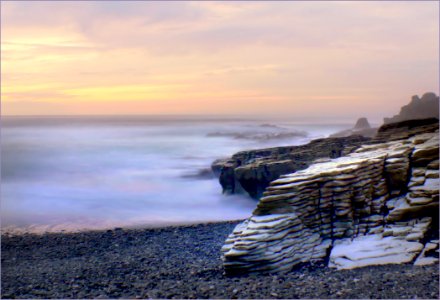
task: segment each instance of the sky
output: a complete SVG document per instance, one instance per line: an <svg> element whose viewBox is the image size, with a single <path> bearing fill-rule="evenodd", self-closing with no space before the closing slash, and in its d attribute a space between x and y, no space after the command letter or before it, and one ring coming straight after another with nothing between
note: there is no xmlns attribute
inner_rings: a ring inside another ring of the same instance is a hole
<svg viewBox="0 0 440 300"><path fill-rule="evenodd" d="M1 93L2 115L64 115L165 114L271 116L324 119L329 118L351 119L363 116L378 120L398 113L401 106L407 104L413 95L439 91L439 1L385 1L302 2L298 1L276 2L209 2L147 2L87 1L75 2L1 1Z"/></svg>

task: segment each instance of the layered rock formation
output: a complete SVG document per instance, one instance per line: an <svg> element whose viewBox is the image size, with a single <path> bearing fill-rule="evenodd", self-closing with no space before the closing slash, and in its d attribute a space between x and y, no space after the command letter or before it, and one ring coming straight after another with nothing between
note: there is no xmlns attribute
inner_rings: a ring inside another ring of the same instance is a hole
<svg viewBox="0 0 440 300"><path fill-rule="evenodd" d="M320 139L314 140L308 144L299 146L292 146L280 147L238 152L230 158L217 160L212 165L212 170L218 177L224 193L232 194L236 193L247 192L252 197L258 199L270 182L278 178L282 175L307 168L314 160L321 158L336 158L351 152L370 139L359 136L351 136L349 137Z"/></svg>
<svg viewBox="0 0 440 300"><path fill-rule="evenodd" d="M404 139L408 138L417 134L425 133L434 132L439 129L439 119L435 118L426 118L428 119L408 120L396 123L382 125L379 129L376 135L370 142L373 143L383 142Z"/></svg>
<svg viewBox="0 0 440 300"><path fill-rule="evenodd" d="M282 147L245 151L237 153L230 158L216 160L211 167L214 173L218 177L224 193L230 194L245 193L258 200L269 183L283 175L307 168L315 160L321 158L334 158L350 153L362 144L366 143L368 139L373 137L372 143L401 139L417 132L424 132L436 128L439 116L439 97L432 93L426 93L421 97L413 96L411 103L401 108L400 113L392 118L385 118L385 125L379 129L370 127L367 118L360 118L352 129L346 130L332 135L327 139L321 139L313 141L307 145ZM273 126L268 123L261 126Z"/></svg>
<svg viewBox="0 0 440 300"><path fill-rule="evenodd" d="M405 120L409 120L429 118L439 118L439 97L435 93L429 92L431 93L425 93L420 99L417 95L413 96L411 101L409 104L402 107L399 114L391 118L385 118L384 121L385 124L400 122Z"/></svg>
<svg viewBox="0 0 440 300"><path fill-rule="evenodd" d="M413 262L420 264L438 261L438 240L427 241L432 228L438 228L439 184L439 144L438 121L423 129L424 125L407 130L404 139L399 135L402 128L395 124L379 131L382 136L396 136L396 140L381 143L381 136L346 156L316 163L306 169L282 176L271 183L263 194L252 217L237 226L227 239L222 249L225 271L229 274L245 272L276 272L292 269L296 264L318 260L328 260L331 267L350 268L374 264ZM403 128L409 124L403 122Z"/></svg>

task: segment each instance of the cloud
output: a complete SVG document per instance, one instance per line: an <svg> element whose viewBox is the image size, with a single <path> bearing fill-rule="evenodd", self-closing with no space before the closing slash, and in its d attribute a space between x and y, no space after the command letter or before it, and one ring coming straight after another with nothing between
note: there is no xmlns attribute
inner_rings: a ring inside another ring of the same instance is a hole
<svg viewBox="0 0 440 300"><path fill-rule="evenodd" d="M361 47L394 45L402 39L432 39L432 29L437 28L438 10L432 9L437 3L388 3L332 2L323 3L319 2L306 3L302 2L274 2L270 3L250 2L122 2L115 1L111 2L50 2L6 2L5 25L8 28L52 27L56 25L74 30L92 43L106 47L145 47L156 54L174 52L180 54L191 51L199 52L227 50L231 47L266 45L294 48L303 47Z"/></svg>
<svg viewBox="0 0 440 300"><path fill-rule="evenodd" d="M238 114L247 108L256 112L278 111L279 107L272 106L274 102L293 110L302 105L301 110L311 113L319 106L319 99L328 104L325 112L342 104L351 105L350 99L357 99L356 108L363 109L386 98L401 99L381 104L385 110L392 106L394 110L406 102L409 95L426 90L438 91L438 20L438 2L302 2L298 1L268 2L197 1L191 2L123 1L37 2L2 2L2 87L10 87L6 99L13 97L21 100L32 99L44 106L44 100L57 97L72 109L72 98L99 110L103 109L95 101L115 100L126 95L125 105L138 105L141 100L159 102L154 108L151 103L142 106L145 112L169 111L171 104L179 105L187 100L187 108L203 113L221 111L230 113L235 108ZM137 112L135 106L123 110ZM71 111L80 112L80 104ZM58 108L52 106L47 109L56 112ZM236 101L232 107L230 98ZM248 108L257 105L262 108Z"/></svg>

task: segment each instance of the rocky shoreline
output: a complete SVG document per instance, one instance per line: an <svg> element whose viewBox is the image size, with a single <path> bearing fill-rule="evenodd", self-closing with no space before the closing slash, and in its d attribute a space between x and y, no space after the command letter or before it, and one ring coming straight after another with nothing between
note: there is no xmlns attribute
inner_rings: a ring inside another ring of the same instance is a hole
<svg viewBox="0 0 440 300"><path fill-rule="evenodd" d="M420 98L415 94L409 104L402 107L399 113L391 118L384 118L384 124L378 128L371 128L366 118L360 118L352 129L342 131L331 135L327 138L313 140L306 145L277 147L244 151L239 152L228 158L218 159L212 163L211 168L214 174L219 178L219 182L225 194L247 193L253 198L258 200L270 183L283 175L303 170L321 159L336 158L350 154L363 145L390 141L407 138L412 135L438 130L439 110L439 97L434 93L426 93Z"/></svg>
<svg viewBox="0 0 440 300"><path fill-rule="evenodd" d="M439 200L439 118L428 108L439 101L435 94L427 93L420 99L415 96L410 104L401 109L401 113L381 126L373 137L354 135L315 140L305 145L293 147L281 147L238 152L228 159L215 161L211 167L217 175L225 193L235 193L245 191L252 197L258 199L258 204L251 217L236 226L221 248L226 274L286 272L303 263L324 262L330 267L348 269L374 265L412 263L416 265L439 264L438 216ZM370 128L368 121L362 117L349 133L361 128ZM415 119L407 119L413 115Z"/></svg>
<svg viewBox="0 0 440 300"><path fill-rule="evenodd" d="M210 298L320 298L400 298L439 298L439 274L437 265L426 266L400 265L373 266L351 270L336 271L321 265L302 265L285 274L260 275L225 276L220 255L220 250L227 236L237 224L237 222L216 223L151 229L119 229L104 231L73 233L55 233L39 235L29 234L14 236L3 235L1 243L2 256L1 293L2 298L195 298L203 299Z"/></svg>
<svg viewBox="0 0 440 300"><path fill-rule="evenodd" d="M431 237L430 231L438 232L439 182L439 154L438 120L434 119L430 126L426 126L426 120L401 122L390 128L399 138L388 138L386 142L376 142L381 136L360 147L350 154L339 158L316 162L307 169L284 175L271 183L264 193L251 217L236 227L227 239L223 248L225 270L229 273L258 272L278 272L288 270L300 263L330 260L329 266L343 269L371 265L412 262L416 264L438 263L438 235ZM401 133L405 134L407 138L401 138ZM388 131L379 129L380 134ZM421 126L408 126L417 124Z"/></svg>
<svg viewBox="0 0 440 300"><path fill-rule="evenodd" d="M424 298L439 299L439 238L438 234L439 176L438 116L433 118L400 121L381 126L374 137L352 136L314 140L307 145L264 149L240 152L228 159L216 161L211 167L227 194L245 192L260 200L252 217L241 222L237 221L147 229L121 229L93 232L2 235L1 247L2 253L1 298L227 298L362 298ZM394 118L413 113L412 105L420 101L413 98L413 103Z"/></svg>

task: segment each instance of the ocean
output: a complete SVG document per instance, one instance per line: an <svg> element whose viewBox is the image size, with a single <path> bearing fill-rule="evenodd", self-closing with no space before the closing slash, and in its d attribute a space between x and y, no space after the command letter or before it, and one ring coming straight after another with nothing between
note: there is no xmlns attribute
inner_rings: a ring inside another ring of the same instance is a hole
<svg viewBox="0 0 440 300"><path fill-rule="evenodd" d="M104 229L118 227L155 226L241 219L249 216L256 205L256 201L244 195L223 195L219 181L210 175L209 166L215 159L227 157L238 151L276 146L304 144L315 138L327 137L331 133L350 128L354 124L310 124L291 121L273 121L254 119L157 116L107 117L61 117L2 117L1 138L1 226L3 232L53 232Z"/></svg>

